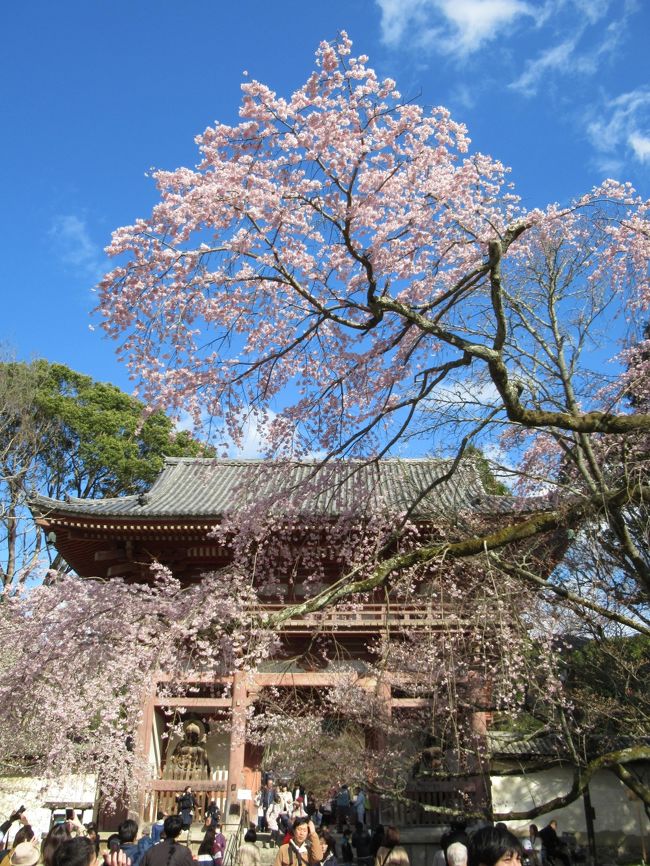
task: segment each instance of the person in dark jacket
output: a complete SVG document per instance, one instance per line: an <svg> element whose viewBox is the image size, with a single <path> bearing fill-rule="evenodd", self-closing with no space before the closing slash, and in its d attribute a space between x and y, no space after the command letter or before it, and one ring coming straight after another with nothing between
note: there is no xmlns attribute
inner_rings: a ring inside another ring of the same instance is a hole
<svg viewBox="0 0 650 866"><path fill-rule="evenodd" d="M182 830L189 830L192 823L197 803L191 788L191 786L187 786L182 794L177 799L177 805L178 813L182 820Z"/></svg>
<svg viewBox="0 0 650 866"><path fill-rule="evenodd" d="M118 826L118 833L120 844L120 850L124 852L131 862L131 866L138 866L139 861L142 854L138 849L136 839L138 832L138 826L137 822L131 819L127 819Z"/></svg>
<svg viewBox="0 0 650 866"><path fill-rule="evenodd" d="M375 829L372 835L371 840L371 846L370 850L373 860L376 856L379 849L383 844L384 834L384 828L382 824L378 824Z"/></svg>
<svg viewBox="0 0 650 866"><path fill-rule="evenodd" d="M182 820L179 815L167 816L164 822L164 839L158 844L154 845L147 851L142 859L140 866L195 866L192 854L187 846L178 844L176 840L183 830Z"/></svg>
<svg viewBox="0 0 650 866"><path fill-rule="evenodd" d="M441 850L446 853L448 847L455 842L459 842L467 847L469 839L466 830L466 822L462 820L451 821L450 829L441 836L440 843Z"/></svg>
<svg viewBox="0 0 650 866"><path fill-rule="evenodd" d="M374 860L371 849L371 838L369 833L365 828L362 822L357 821L354 832L351 837L350 842L356 853L356 861L359 866L370 866Z"/></svg>
<svg viewBox="0 0 650 866"><path fill-rule="evenodd" d="M210 802L206 810L206 827L209 826L214 829L221 823L221 811L214 797Z"/></svg>
<svg viewBox="0 0 650 866"><path fill-rule="evenodd" d="M158 811L156 820L151 828L151 839L154 845L156 844L161 840L164 829L164 822L166 815L163 811Z"/></svg>
<svg viewBox="0 0 650 866"><path fill-rule="evenodd" d="M567 845L564 841L560 839L557 833L557 821L553 819L549 821L548 825L541 829L538 833L543 845L543 860L551 866L572 866L571 856Z"/></svg>

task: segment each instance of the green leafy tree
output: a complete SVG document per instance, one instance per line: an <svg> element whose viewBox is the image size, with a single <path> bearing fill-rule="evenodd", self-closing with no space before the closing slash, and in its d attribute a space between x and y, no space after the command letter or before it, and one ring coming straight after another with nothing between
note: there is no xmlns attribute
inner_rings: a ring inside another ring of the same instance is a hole
<svg viewBox="0 0 650 866"><path fill-rule="evenodd" d="M6 362L0 363L0 397L3 407L0 425L0 577L5 588L16 589L43 564L44 552L43 540L26 506L30 492L35 491L60 499L70 496L85 497L110 497L136 493L149 487L161 469L165 456L196 456L204 453L204 448L186 432L176 432L169 418L162 411L145 416L143 404L113 385L96 381L63 365L37 360L31 363ZM60 568L61 561L52 564Z"/></svg>
<svg viewBox="0 0 650 866"><path fill-rule="evenodd" d="M571 653L568 668L568 682L585 739L585 750L589 754L602 748L604 738L611 749L621 745L621 741L640 740L646 737L650 724L650 639L644 635L604 636L586 642Z"/></svg>

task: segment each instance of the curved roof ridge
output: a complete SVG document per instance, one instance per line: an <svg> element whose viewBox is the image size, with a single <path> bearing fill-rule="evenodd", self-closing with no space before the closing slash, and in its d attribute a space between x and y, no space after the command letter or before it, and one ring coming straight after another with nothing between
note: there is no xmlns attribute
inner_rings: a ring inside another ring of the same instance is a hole
<svg viewBox="0 0 650 866"><path fill-rule="evenodd" d="M316 465L328 466L357 464L370 466L380 464L407 463L451 463L456 458L448 457L409 457L395 456L376 458L372 457L334 458L324 460L320 458L292 458L288 457L274 458L252 457L210 457L175 456L164 458L165 464L190 463L216 463L236 465L240 464L249 465L267 465L271 466L284 464L309 466ZM469 456L462 459L460 465L464 466L473 461L473 457Z"/></svg>
<svg viewBox="0 0 650 866"><path fill-rule="evenodd" d="M35 512L97 517L103 516L128 519L187 518L218 519L262 502L271 514L287 512L328 518L348 514L367 514L380 510L403 513L414 506L414 517L429 518L464 511L504 510L511 497L502 497L498 509L488 500L473 458L461 461L452 476L445 477L452 458L391 458L378 460L302 461L268 461L258 458L173 458L166 458L162 471L146 493L102 499L72 499L64 502L40 496L31 499L31 507Z"/></svg>

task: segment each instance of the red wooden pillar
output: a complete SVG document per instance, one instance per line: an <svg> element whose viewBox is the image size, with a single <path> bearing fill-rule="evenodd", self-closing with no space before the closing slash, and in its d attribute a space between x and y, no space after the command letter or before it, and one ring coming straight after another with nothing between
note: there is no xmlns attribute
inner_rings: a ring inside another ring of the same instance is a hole
<svg viewBox="0 0 650 866"><path fill-rule="evenodd" d="M490 686L477 672L470 671L468 675L468 688L470 704L473 708L470 714L469 723L470 734L472 738L474 747L479 755L485 748L488 729L488 714L487 709L490 697Z"/></svg>
<svg viewBox="0 0 650 866"><path fill-rule="evenodd" d="M487 739L489 720L489 714L488 710L491 688L489 682L475 672L469 672L468 680L470 705L474 706L468 721L468 728L470 764L468 770L476 774L475 787L475 806L480 808L489 806L491 795L489 772L489 761L487 751Z"/></svg>
<svg viewBox="0 0 650 866"><path fill-rule="evenodd" d="M149 763L153 734L154 702L156 691L155 684L147 697L144 705L141 719L136 738L135 747L141 759L147 764ZM137 801L134 808L129 809L129 816L137 819L139 823L151 820L154 792L148 785L144 790L139 790Z"/></svg>
<svg viewBox="0 0 650 866"><path fill-rule="evenodd" d="M226 821L239 820L239 816L234 813L231 817L232 806L238 803L237 795L238 789L244 786L246 713L248 703L246 677L242 672L236 672L233 676L230 745L228 767L226 813Z"/></svg>
<svg viewBox="0 0 650 866"><path fill-rule="evenodd" d="M374 694L377 699L377 725L366 730L366 746L374 752L380 753L385 749L387 740L385 726L389 723L392 716L392 690L391 683L385 680L364 679L361 684L366 689ZM368 800L366 812L366 821L374 828L380 823L381 815L381 798L376 794L367 792ZM372 783L372 779L367 780Z"/></svg>

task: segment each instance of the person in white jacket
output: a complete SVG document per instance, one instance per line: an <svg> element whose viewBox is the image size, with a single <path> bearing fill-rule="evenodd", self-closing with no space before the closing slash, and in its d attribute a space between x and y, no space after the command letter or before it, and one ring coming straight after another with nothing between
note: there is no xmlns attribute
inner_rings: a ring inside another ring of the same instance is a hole
<svg viewBox="0 0 650 866"><path fill-rule="evenodd" d="M266 814L266 818L268 829L271 833L273 838L278 842L282 841L279 837L285 835L280 833L279 820L282 813L282 805L280 796L276 794L273 801L268 808Z"/></svg>

